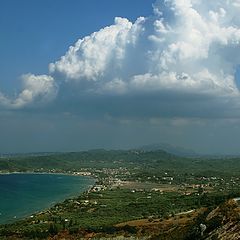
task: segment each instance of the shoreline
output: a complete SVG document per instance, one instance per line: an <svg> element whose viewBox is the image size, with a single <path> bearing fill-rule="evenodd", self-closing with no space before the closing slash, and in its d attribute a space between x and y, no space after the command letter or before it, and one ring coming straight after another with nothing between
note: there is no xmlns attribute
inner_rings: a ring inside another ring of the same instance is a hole
<svg viewBox="0 0 240 240"><path fill-rule="evenodd" d="M13 224L18 221L33 217L35 215L37 215L48 211L57 204L61 203L67 200L69 200L82 195L84 193L91 190L96 184L97 180L96 176L83 175L70 173L64 173L59 172L55 173L51 172L20 172L14 171L16 172L10 172L0 173L0 176L6 175L23 174L36 175L34 174L41 175L60 175L65 176L84 177L90 179L88 180L93 180L93 183L86 186L82 192L78 192L69 194L69 196L65 196L67 197L60 200L61 199L52 202L48 207L44 208L44 207L40 210L34 211L25 215L21 217L17 217L17 215L14 216L13 219L10 219L5 222L1 223L0 222L0 226L3 225Z"/></svg>
<svg viewBox="0 0 240 240"><path fill-rule="evenodd" d="M90 174L88 175L81 174L81 172L65 173L67 172L39 172L29 171L25 172L15 171L13 172L0 172L0 175L4 175L19 174L46 174L61 175L76 176L81 176L94 178L94 175L93 177L89 171Z"/></svg>

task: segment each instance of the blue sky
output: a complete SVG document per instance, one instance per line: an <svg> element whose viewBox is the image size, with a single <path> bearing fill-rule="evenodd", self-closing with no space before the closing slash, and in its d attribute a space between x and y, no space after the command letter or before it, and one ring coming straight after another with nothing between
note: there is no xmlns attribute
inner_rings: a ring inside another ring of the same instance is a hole
<svg viewBox="0 0 240 240"><path fill-rule="evenodd" d="M0 152L69 151L76 151L93 148L129 148L147 144L164 142L189 148L202 153L239 153L240 129L240 96L239 92L240 36L239 0L226 1L170 0L164 2L160 0L118 0L114 1L106 0L69 0L22 0L2 0L0 4L0 27L1 31L0 46Z"/></svg>
<svg viewBox="0 0 240 240"><path fill-rule="evenodd" d="M68 47L78 39L113 23L115 16L119 16L126 17L134 22L140 15L147 16L153 13L151 4L155 1L138 0L126 1L128 0L116 1L103 0L100 4L98 0L83 1L75 0L65 1L67 0L55 0L51 1L45 0L26 0L22 1L12 0L5 0L0 2L0 20L1 38L0 53L1 51L0 61L1 87L10 92L14 89L13 85L20 86L19 78L23 73L32 72L39 74L43 74L48 72L48 63L56 60L67 51Z"/></svg>

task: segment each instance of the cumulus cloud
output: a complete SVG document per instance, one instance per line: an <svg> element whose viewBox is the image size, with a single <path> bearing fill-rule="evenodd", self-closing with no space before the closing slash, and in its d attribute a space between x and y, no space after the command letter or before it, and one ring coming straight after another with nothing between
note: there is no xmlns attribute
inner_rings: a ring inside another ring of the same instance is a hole
<svg viewBox="0 0 240 240"><path fill-rule="evenodd" d="M30 75L23 76L24 90L19 94L18 98L10 102L5 96L0 95L0 101L5 104L17 107L21 107L40 99L50 100L56 97L58 85L61 89L59 94L64 94L63 86L69 88L82 98L92 99L92 103L97 96L105 97L105 104L109 104L109 98L117 97L117 101L126 104L125 99L135 95L141 96L141 102L151 102L151 114L164 112L169 106L167 102L171 101L171 110L179 113L179 107L183 109L182 115L186 114L186 101L193 96L198 96L198 107L207 107L208 113L211 108L218 112L223 106L228 114L238 111L239 91L236 84L235 73L240 61L240 20L239 16L240 4L239 0L202 1L198 0L166 0L156 2L153 6L153 16L140 17L133 23L126 18L116 17L113 25L104 28L97 32L78 40L59 60L49 65L49 76L44 75L40 76ZM136 107L139 103L139 97L131 98L132 106ZM205 100L215 98L206 104ZM79 103L78 108L84 107Z"/></svg>
<svg viewBox="0 0 240 240"><path fill-rule="evenodd" d="M122 66L123 61L126 59L126 51L129 45L134 46L136 43L140 29L139 28L141 22L145 19L140 17L134 25L126 19L117 17L115 19L115 24L100 30L83 39L78 40L75 45L70 47L66 55L62 56L60 60L55 63L50 64L49 68L51 73L55 72L59 72L65 75L66 79L77 80L85 79L86 80L98 81L102 77L106 76L112 71L118 71Z"/></svg>
<svg viewBox="0 0 240 240"><path fill-rule="evenodd" d="M115 24L77 41L75 45L70 47L67 53L58 61L49 65L51 74L62 74L68 82L75 81L81 82L88 81L90 89L98 92L123 94L132 91L171 90L191 91L215 94L239 94L235 83L234 74L237 66L240 62L239 48L240 38L240 23L237 17L239 1L221 1L215 2L191 0L167 0L163 2L158 0L154 5L153 16L146 18L140 17L134 24L123 18L115 18ZM167 8L169 17L163 10ZM230 53L234 55L229 58Z"/></svg>
<svg viewBox="0 0 240 240"><path fill-rule="evenodd" d="M1 92L0 95L0 103L3 107L12 109L16 109L35 104L39 104L39 103L51 101L52 99L56 97L57 93L57 86L53 78L53 77L46 75L41 75L27 74L22 76L23 85L23 89L15 99L11 99L10 97L4 96Z"/></svg>

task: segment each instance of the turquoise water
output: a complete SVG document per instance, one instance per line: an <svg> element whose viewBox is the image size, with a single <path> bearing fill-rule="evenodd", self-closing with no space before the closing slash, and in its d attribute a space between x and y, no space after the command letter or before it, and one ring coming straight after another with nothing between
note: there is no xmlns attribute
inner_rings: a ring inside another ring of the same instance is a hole
<svg viewBox="0 0 240 240"><path fill-rule="evenodd" d="M58 202L60 202L67 198L79 195L81 193L89 188L89 186L94 184L94 180L92 178L80 176L75 176L55 174L9 174L5 175L0 175L0 223L6 223L11 222L24 217L31 215L31 214L48 208Z"/></svg>

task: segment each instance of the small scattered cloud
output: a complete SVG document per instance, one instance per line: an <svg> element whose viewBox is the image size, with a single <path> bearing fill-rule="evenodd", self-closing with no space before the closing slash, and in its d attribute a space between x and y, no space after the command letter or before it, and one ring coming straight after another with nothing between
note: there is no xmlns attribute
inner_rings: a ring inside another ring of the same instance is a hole
<svg viewBox="0 0 240 240"><path fill-rule="evenodd" d="M53 77L46 75L42 75L26 74L22 76L23 85L23 89L15 99L12 99L3 95L4 94L0 93L0 103L3 107L11 109L17 109L22 108L28 106L49 102L50 101L56 97L58 89Z"/></svg>

